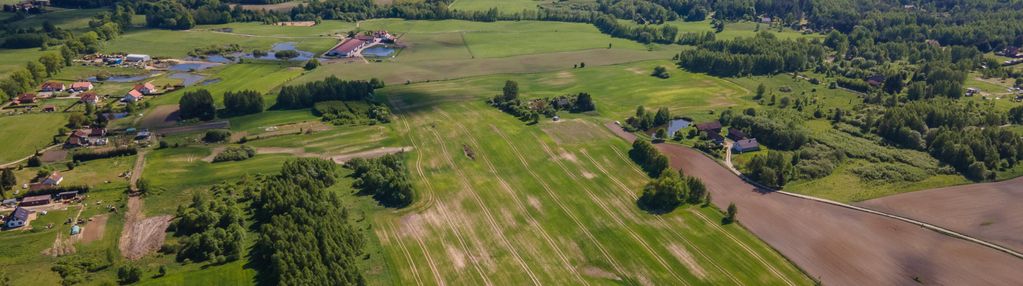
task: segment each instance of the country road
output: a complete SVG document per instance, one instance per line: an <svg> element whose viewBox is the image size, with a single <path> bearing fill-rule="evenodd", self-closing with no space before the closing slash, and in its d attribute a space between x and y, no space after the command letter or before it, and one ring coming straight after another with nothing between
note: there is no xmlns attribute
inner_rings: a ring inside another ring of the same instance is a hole
<svg viewBox="0 0 1023 286"><path fill-rule="evenodd" d="M670 158L671 167L683 169L686 174L700 178L707 186L713 197L713 203L720 208L734 202L738 207L738 219L741 224L815 278L827 285L906 285L918 283L944 285L1023 285L1023 259L983 245L937 232L900 219L755 187L743 180L729 169L699 152L682 146L670 144L656 144L656 148ZM635 140L635 135L623 131L617 126L608 123L610 130L628 141Z"/></svg>

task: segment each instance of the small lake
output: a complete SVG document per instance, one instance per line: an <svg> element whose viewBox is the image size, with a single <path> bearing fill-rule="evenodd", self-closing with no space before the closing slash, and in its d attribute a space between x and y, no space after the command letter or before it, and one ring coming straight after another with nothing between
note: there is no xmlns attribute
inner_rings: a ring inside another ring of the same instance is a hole
<svg viewBox="0 0 1023 286"><path fill-rule="evenodd" d="M385 45L377 45L365 49L361 52L364 56L375 57L388 57L394 54L397 51L393 48Z"/></svg>
<svg viewBox="0 0 1023 286"><path fill-rule="evenodd" d="M235 57L229 58L222 55L204 55L206 56L194 57L187 57L186 60L193 61L206 61L214 63L219 63L224 64L237 62L236 61Z"/></svg>
<svg viewBox="0 0 1023 286"><path fill-rule="evenodd" d="M683 119L677 119L670 121L669 124L667 131L668 131L668 136L670 137L674 136L675 132L676 132L691 125L691 122L687 120Z"/></svg>
<svg viewBox="0 0 1023 286"><path fill-rule="evenodd" d="M169 66L169 70L174 71L198 71L203 70L219 65L218 63L198 62L200 63L191 63L177 64L170 67Z"/></svg>
<svg viewBox="0 0 1023 286"><path fill-rule="evenodd" d="M96 76L90 77L87 80L91 82L108 82L125 83L141 81L151 77L155 73L147 73L149 74L137 75L132 76L130 75L114 75L110 76L103 80L98 79Z"/></svg>
<svg viewBox="0 0 1023 286"><path fill-rule="evenodd" d="M190 86L203 80L206 78L205 76L191 73L175 73L168 77L175 79L181 79L184 86Z"/></svg>
<svg viewBox="0 0 1023 286"><path fill-rule="evenodd" d="M200 85L204 86L221 82L222 80L218 78L214 79L208 79L201 82Z"/></svg>
<svg viewBox="0 0 1023 286"><path fill-rule="evenodd" d="M307 61L315 57L315 53L300 50L296 48L297 42L283 42L274 44L268 52L267 50L267 55L257 59L270 60L276 60L276 51L293 50L298 52L298 56L294 58L288 59L291 61ZM252 59L256 59L251 53L247 53L242 56L245 58Z"/></svg>

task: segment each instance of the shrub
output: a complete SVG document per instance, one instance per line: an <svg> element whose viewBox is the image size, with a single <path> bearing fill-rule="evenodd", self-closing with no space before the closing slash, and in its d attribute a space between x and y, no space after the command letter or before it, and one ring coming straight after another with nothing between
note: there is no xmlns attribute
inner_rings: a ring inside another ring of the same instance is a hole
<svg viewBox="0 0 1023 286"><path fill-rule="evenodd" d="M214 163L218 162L233 161L242 161L250 158L255 156L256 152L253 148L243 145L239 147L229 147L219 154L217 154L213 160Z"/></svg>
<svg viewBox="0 0 1023 286"><path fill-rule="evenodd" d="M206 132L203 138L203 141L210 143L224 142L230 138L231 132L227 130L211 130Z"/></svg>
<svg viewBox="0 0 1023 286"><path fill-rule="evenodd" d="M105 151L101 151L85 150L76 152L72 154L72 161L76 161L81 162L93 160L101 159L124 156L129 156L137 154L138 150L134 147L122 147Z"/></svg>
<svg viewBox="0 0 1023 286"><path fill-rule="evenodd" d="M142 269L135 265L131 264L127 264L122 266L118 268L117 275L120 282L124 284L128 284L133 283L139 281L142 275Z"/></svg>

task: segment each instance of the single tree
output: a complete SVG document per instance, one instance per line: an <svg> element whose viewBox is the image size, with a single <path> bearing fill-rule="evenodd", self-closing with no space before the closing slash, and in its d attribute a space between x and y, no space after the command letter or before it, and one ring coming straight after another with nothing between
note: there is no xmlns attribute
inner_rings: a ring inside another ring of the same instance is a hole
<svg viewBox="0 0 1023 286"><path fill-rule="evenodd" d="M664 128L660 128L656 131L655 136L655 140L663 141L667 139L667 132Z"/></svg>
<svg viewBox="0 0 1023 286"><path fill-rule="evenodd" d="M730 224L736 221L737 209L737 208L734 203L730 203L727 209L725 218L724 219L724 223L726 224Z"/></svg>
<svg viewBox="0 0 1023 286"><path fill-rule="evenodd" d="M762 98L766 91L766 87L762 83L758 85L756 89L756 94L754 98L752 99L757 100L758 100Z"/></svg>
<svg viewBox="0 0 1023 286"><path fill-rule="evenodd" d="M17 185L17 180L11 168L5 168L0 175L0 194L4 194L4 197L6 197L4 191L10 191L13 187Z"/></svg>
<svg viewBox="0 0 1023 286"><path fill-rule="evenodd" d="M506 101L511 101L516 100L519 94L518 85L515 81L508 80L505 84L503 90L503 99Z"/></svg>

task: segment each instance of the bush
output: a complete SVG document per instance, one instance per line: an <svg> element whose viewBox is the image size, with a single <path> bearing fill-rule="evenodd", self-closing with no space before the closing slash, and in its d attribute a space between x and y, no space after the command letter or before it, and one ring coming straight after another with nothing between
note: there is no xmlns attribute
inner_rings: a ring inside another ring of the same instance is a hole
<svg viewBox="0 0 1023 286"><path fill-rule="evenodd" d="M119 267L117 272L118 280L123 284L130 284L139 281L142 275L142 269L135 265L131 264L127 264Z"/></svg>
<svg viewBox="0 0 1023 286"><path fill-rule="evenodd" d="M294 50L284 50L280 51L277 51L274 53L276 58L279 59L286 60L294 58L299 56L298 52Z"/></svg>
<svg viewBox="0 0 1023 286"><path fill-rule="evenodd" d="M233 161L242 161L253 157L256 155L256 151L253 148L243 145L239 147L229 147L219 154L217 154L213 160L214 163L218 162Z"/></svg>
<svg viewBox="0 0 1023 286"><path fill-rule="evenodd" d="M211 130L206 132L202 140L209 143L214 143L227 141L231 137L231 132L227 130Z"/></svg>
<svg viewBox="0 0 1023 286"><path fill-rule="evenodd" d="M104 151L94 151L88 149L76 152L72 154L72 161L76 161L81 162L100 159L110 158L115 157L136 155L138 152L137 148L133 147L122 147Z"/></svg>

